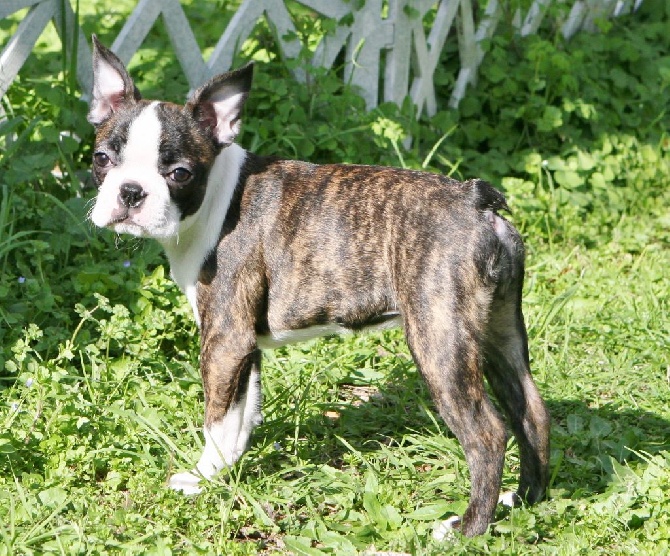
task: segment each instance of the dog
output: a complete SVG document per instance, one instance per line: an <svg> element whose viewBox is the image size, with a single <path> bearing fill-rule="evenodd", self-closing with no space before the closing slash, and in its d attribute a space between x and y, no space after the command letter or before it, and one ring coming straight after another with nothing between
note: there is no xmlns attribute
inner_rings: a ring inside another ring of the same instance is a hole
<svg viewBox="0 0 670 556"><path fill-rule="evenodd" d="M385 167L340 164L322 165L264 157L248 152L234 142L240 130L240 115L252 85L252 64L214 77L194 91L185 105L143 99L120 58L93 38L93 86L88 116L96 131L92 175L98 191L89 217L95 225L123 234L152 238L163 244L174 279L189 300L201 334L200 367L205 397L204 450L194 470L175 474L168 480L171 488L188 493L199 493L203 482L237 461L248 445L252 430L261 422L260 350L328 334L401 326L418 370L426 382L438 412L463 447L471 478L470 501L463 515L443 523L469 537L484 533L493 521L499 493L507 438L505 422L488 397L484 383L485 378L519 443L521 464L518 496L530 504L544 498L548 479L550 416L530 373L527 336L521 307L525 249L519 233L501 213L509 210L503 195L483 180L457 181L437 174Z"/></svg>

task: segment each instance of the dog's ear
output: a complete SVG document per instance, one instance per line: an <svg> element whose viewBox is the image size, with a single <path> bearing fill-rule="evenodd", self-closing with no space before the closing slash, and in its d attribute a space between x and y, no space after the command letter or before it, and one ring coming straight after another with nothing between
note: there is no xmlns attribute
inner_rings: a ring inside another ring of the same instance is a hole
<svg viewBox="0 0 670 556"><path fill-rule="evenodd" d="M253 74L253 64L249 63L242 68L216 76L195 91L187 103L185 107L200 124L203 129L212 136L217 145L223 147L231 145L241 128L240 115L244 104L250 91Z"/></svg>
<svg viewBox="0 0 670 556"><path fill-rule="evenodd" d="M112 114L125 104L135 102L141 98L140 94L122 62L113 52L101 44L95 35L93 35L93 87L88 117L88 121L96 126L104 121Z"/></svg>

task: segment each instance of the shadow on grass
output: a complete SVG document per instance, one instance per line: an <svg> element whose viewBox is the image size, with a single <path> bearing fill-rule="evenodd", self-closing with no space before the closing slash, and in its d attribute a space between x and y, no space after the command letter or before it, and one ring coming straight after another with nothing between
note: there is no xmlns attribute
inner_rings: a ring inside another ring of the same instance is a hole
<svg viewBox="0 0 670 556"><path fill-rule="evenodd" d="M340 469L350 457L352 450L364 455L372 455L383 446L391 448L404 444L406 437L434 439L450 453L453 449L462 459L462 450L437 414L426 387L411 363L398 365L381 383L364 387L339 385L344 392L361 388L370 397L366 401L354 400L340 404L321 404L321 414L313 414L300 423L300 435L303 440L297 447L298 457L309 465L327 465ZM552 450L552 488L560 497L587 498L605 491L614 478L612 461L646 467L645 456L670 449L667 432L670 428L670 421L651 412L625 406L623 400L614 400L607 405L595 408L584 400L547 398L546 402L552 416L551 446ZM257 430L254 442L279 442L292 436L296 420L284 410ZM263 468L280 473L284 458L268 455L263 458ZM441 442L445 434L452 439L454 444ZM508 463L510 452L517 452L515 447L508 451Z"/></svg>

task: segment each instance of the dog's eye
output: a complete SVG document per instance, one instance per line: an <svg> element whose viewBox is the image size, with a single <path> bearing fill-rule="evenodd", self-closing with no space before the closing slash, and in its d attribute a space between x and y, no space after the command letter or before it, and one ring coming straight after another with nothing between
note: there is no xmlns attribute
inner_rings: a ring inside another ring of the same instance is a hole
<svg viewBox="0 0 670 556"><path fill-rule="evenodd" d="M111 161L109 157L106 153L102 152L96 152L94 155L94 162L97 166L101 167L105 167L109 165Z"/></svg>
<svg viewBox="0 0 670 556"><path fill-rule="evenodd" d="M184 183L190 179L192 175L190 171L189 171L184 168L179 167L170 172L169 176L174 182L179 183Z"/></svg>

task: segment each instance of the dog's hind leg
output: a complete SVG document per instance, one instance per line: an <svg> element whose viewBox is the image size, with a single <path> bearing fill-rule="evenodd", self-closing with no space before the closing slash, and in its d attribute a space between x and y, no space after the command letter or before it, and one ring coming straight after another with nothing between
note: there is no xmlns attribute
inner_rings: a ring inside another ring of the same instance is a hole
<svg viewBox="0 0 670 556"><path fill-rule="evenodd" d="M520 308L518 302L497 298L492 305L485 345L484 371L490 386L508 419L519 446L521 463L520 482L517 494L527 503L535 503L543 498L547 487L549 471L549 440L550 416L530 373L527 336Z"/></svg>
<svg viewBox="0 0 670 556"><path fill-rule="evenodd" d="M484 372L488 382L502 409L507 416L520 448L521 469L518 495L528 503L537 502L544 497L548 483L549 467L549 448L550 416L531 375L529 364L528 341L521 305L524 270L524 249L518 233L505 219L492 214L492 225L501 243L500 258L498 268L500 272L490 308L484 341Z"/></svg>
<svg viewBox="0 0 670 556"><path fill-rule="evenodd" d="M471 486L469 504L461 519L455 518L443 524L445 529L458 528L466 537L484 533L493 519L500 489L506 442L505 424L486 394L481 364L479 333L485 314L464 306L473 299L463 300L457 297L442 303L430 294L422 307L411 307L405 313L405 329L408 342L416 363L427 383L438 412L462 445L470 473ZM435 530L436 538L444 537Z"/></svg>

